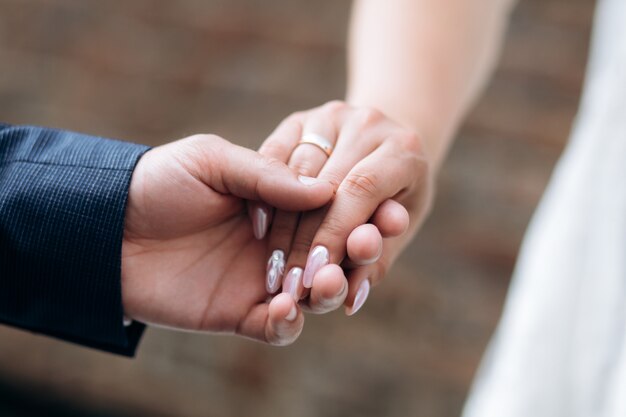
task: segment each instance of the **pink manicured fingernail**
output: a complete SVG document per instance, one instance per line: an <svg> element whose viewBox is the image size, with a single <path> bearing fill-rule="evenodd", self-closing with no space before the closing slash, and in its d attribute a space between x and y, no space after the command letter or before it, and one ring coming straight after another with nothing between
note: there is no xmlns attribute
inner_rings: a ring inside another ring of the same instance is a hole
<svg viewBox="0 0 626 417"><path fill-rule="evenodd" d="M267 231L268 227L268 210L264 207L258 207L253 210L252 222L253 224L253 231L255 238L259 240L263 239Z"/></svg>
<svg viewBox="0 0 626 417"><path fill-rule="evenodd" d="M275 293L279 288L281 284L281 280L284 270L285 263L284 252L281 250L274 250L271 256L268 261L267 265L266 284L266 289L269 294Z"/></svg>
<svg viewBox="0 0 626 417"><path fill-rule="evenodd" d="M329 253L327 249L323 246L316 246L309 254L303 276L303 286L306 288L311 288L313 283L313 279L315 275L321 268L329 263Z"/></svg>
<svg viewBox="0 0 626 417"><path fill-rule="evenodd" d="M290 322L295 320L297 316L297 309L295 305L293 305L287 316L284 318L288 321L290 321Z"/></svg>
<svg viewBox="0 0 626 417"><path fill-rule="evenodd" d="M303 272L302 268L298 267L294 267L289 270L283 282L283 292L290 294L296 302L299 300L298 290L302 277Z"/></svg>
<svg viewBox="0 0 626 417"><path fill-rule="evenodd" d="M304 184L309 186L319 184L317 183L327 182L325 181L317 178L300 175L299 174L298 178L300 182Z"/></svg>
<svg viewBox="0 0 626 417"><path fill-rule="evenodd" d="M354 301L352 308L348 315L350 316L353 315L361 309L368 297L370 289L370 283L368 279L365 279L360 285L356 295Z"/></svg>

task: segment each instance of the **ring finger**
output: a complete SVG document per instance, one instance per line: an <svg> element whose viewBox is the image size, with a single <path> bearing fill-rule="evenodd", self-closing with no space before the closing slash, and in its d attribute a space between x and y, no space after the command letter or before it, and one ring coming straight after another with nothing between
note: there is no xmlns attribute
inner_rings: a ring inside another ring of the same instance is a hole
<svg viewBox="0 0 626 417"><path fill-rule="evenodd" d="M335 115L329 108L327 111L315 112L303 122L302 133L291 154L288 161L288 166L303 177L317 177L332 150L337 136L336 125L334 121ZM296 231L300 217L300 213L277 210L275 214L269 236L269 248L266 279L266 288L269 294L277 292L281 286L284 273L297 276L302 276L301 270L285 271L286 260L291 248L293 237Z"/></svg>

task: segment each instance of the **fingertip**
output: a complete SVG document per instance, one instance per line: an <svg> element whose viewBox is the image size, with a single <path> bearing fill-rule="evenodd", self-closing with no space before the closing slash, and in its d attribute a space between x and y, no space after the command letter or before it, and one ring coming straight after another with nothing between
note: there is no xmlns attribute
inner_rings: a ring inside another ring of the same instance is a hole
<svg viewBox="0 0 626 417"><path fill-rule="evenodd" d="M285 293L281 293L273 298L269 305L269 316L271 321L278 323L284 320L291 322L295 319L293 312L294 308L296 308L296 316L297 314L297 307L292 297Z"/></svg>
<svg viewBox="0 0 626 417"><path fill-rule="evenodd" d="M331 299L340 295L347 283L343 269L339 266L335 264L330 264L321 268L314 277L313 284L313 289L320 298L327 299Z"/></svg>
<svg viewBox="0 0 626 417"><path fill-rule="evenodd" d="M376 262L382 254L383 244L383 238L380 232L376 226L372 224L363 224L354 229L349 236L346 243L349 260L358 265L367 265Z"/></svg>
<svg viewBox="0 0 626 417"><path fill-rule="evenodd" d="M284 346L293 343L299 336L303 328L304 318L299 308L291 296L286 293L281 293L275 297L270 303L268 312L269 318L269 329L267 337L269 343L278 346Z"/></svg>
<svg viewBox="0 0 626 417"><path fill-rule="evenodd" d="M313 286L309 297L307 309L312 313L321 314L336 310L344 303L348 290L348 283L343 272L342 268L337 265L332 264L326 266L319 270L315 277Z"/></svg>
<svg viewBox="0 0 626 417"><path fill-rule="evenodd" d="M408 230L410 223L410 217L408 212L404 206L395 200L389 199L380 205L372 217L372 223L377 226L383 237L395 237L403 235Z"/></svg>

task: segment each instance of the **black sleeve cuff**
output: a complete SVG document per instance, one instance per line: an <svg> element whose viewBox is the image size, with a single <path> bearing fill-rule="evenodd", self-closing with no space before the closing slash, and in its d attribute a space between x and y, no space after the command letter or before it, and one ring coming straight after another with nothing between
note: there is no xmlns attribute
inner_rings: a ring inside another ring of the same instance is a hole
<svg viewBox="0 0 626 417"><path fill-rule="evenodd" d="M126 202L132 172L138 160L149 148L145 146L63 131L26 126L0 125L0 321L18 327L115 353L130 356L134 353L144 328L139 322L127 327L123 326L123 310L121 298L121 250Z"/></svg>

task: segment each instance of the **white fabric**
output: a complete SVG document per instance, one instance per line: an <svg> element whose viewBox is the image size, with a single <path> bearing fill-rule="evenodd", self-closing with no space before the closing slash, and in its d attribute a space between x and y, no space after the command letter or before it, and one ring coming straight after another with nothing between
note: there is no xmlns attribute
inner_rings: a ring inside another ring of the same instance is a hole
<svg viewBox="0 0 626 417"><path fill-rule="evenodd" d="M592 48L585 89L572 138L554 173L550 184L527 232L501 321L478 374L464 412L464 417L609 417L626 416L626 0L601 0L597 7Z"/></svg>

